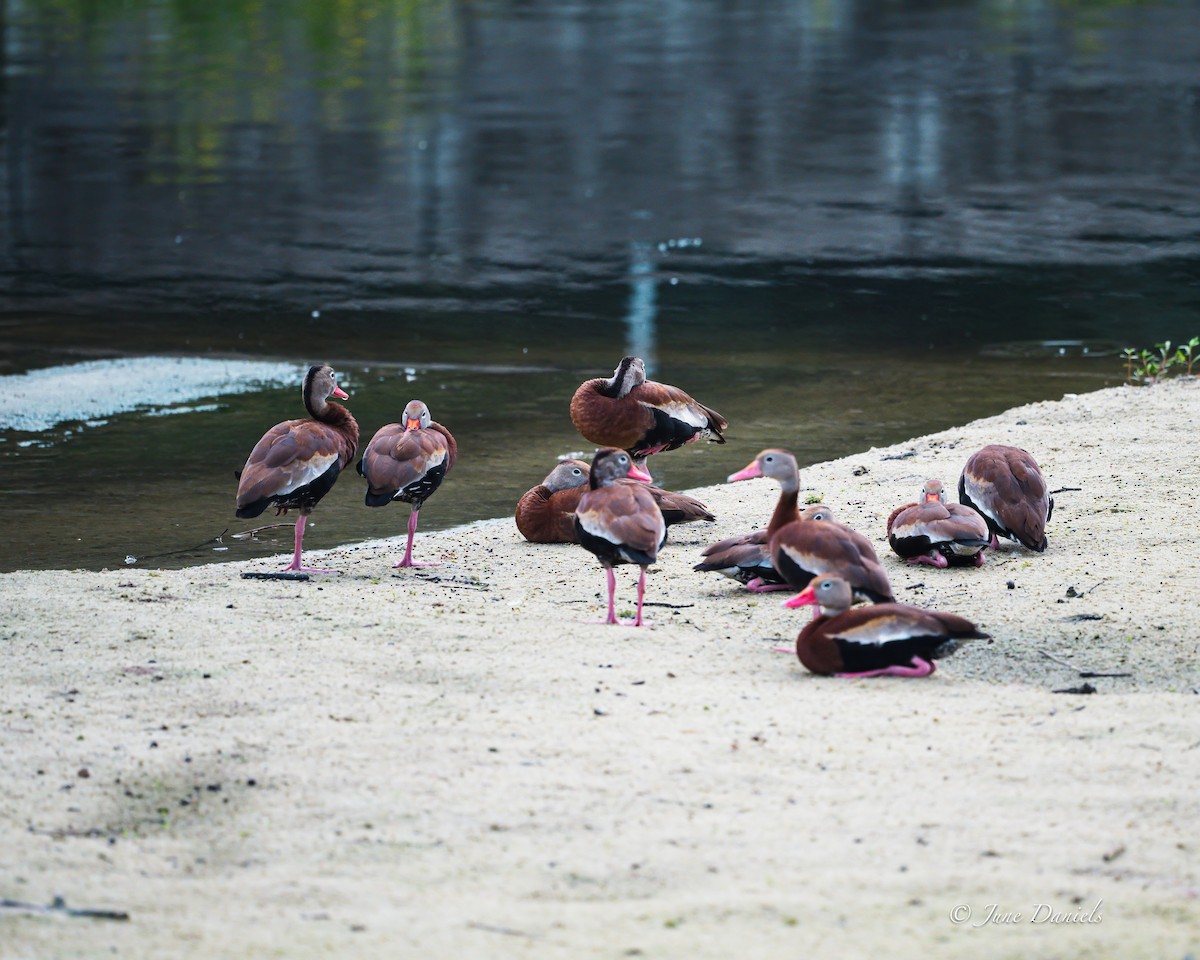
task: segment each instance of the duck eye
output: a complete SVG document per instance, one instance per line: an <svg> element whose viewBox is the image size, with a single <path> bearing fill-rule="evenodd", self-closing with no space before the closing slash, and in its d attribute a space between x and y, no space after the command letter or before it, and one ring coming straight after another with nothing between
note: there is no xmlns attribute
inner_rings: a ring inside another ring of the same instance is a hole
<svg viewBox="0 0 1200 960"><path fill-rule="evenodd" d="M577 476L581 475L581 470L577 468L576 468L574 469L573 470L573 474Z"/></svg>

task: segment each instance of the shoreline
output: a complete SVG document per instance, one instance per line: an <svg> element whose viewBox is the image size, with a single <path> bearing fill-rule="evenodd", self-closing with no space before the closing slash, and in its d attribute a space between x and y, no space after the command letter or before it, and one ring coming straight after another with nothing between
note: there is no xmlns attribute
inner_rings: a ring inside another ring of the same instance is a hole
<svg viewBox="0 0 1200 960"><path fill-rule="evenodd" d="M801 469L801 499L811 492L873 542L900 601L963 614L994 639L967 644L927 680L817 678L771 646L789 642L810 615L691 568L704 544L766 523L779 489L767 480L687 490L707 503L719 522L672 527L645 595L653 629L601 627L603 570L577 545L528 545L505 517L417 535L415 555L442 567L394 572L404 538L374 540L304 555L344 571L304 582L241 580L242 571L277 571L279 557L172 570L24 571L0 575L8 695L0 760L0 806L11 829L0 866L0 899L129 911L120 925L1 910L13 956L68 956L79 950L154 955L314 956L386 953L401 944L434 956L726 956L748 944L774 956L823 943L910 956L1163 956L1197 949L1200 883L1191 830L1200 815L1196 694L1200 686L1200 551L1186 520L1200 484L1188 443L1200 423L1200 381L1172 380L1151 388L1118 387L1020 407L967 425ZM967 456L988 442L1012 443L1034 453L1057 494L1045 555L1001 545L982 568L911 568L888 550L885 518L931 475L953 485ZM636 567L617 568L618 609L632 605ZM1102 923L1061 920L1100 902ZM1028 920L1041 902L1061 917L1055 924ZM1054 693L1089 682L1096 696ZM974 919L950 919L961 904Z"/></svg>

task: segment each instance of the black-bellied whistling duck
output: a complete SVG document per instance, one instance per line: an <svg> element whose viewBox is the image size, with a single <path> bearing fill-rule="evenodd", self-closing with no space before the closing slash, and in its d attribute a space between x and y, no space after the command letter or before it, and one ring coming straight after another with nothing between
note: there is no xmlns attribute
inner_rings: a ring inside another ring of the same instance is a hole
<svg viewBox="0 0 1200 960"><path fill-rule="evenodd" d="M422 401L414 399L405 406L402 423L387 424L377 431L365 449L357 470L368 482L365 504L376 508L397 501L411 504L407 533L407 546L402 560L393 566L398 568L436 566L436 563L417 563L412 560L413 543L421 506L438 488L457 460L457 443L446 427L431 420L429 409Z"/></svg>
<svg viewBox="0 0 1200 960"><path fill-rule="evenodd" d="M644 484L617 482L622 476L644 481L648 476L638 471L629 452L616 448L602 448L596 452L592 462L588 489L581 498L576 514L576 534L580 544L598 557L606 572L608 595L607 625L619 623L615 611L615 564L636 563L641 569L638 586L637 615L633 625L642 626L646 568L656 560L658 551L666 540L666 526L662 513Z"/></svg>
<svg viewBox="0 0 1200 960"><path fill-rule="evenodd" d="M240 473L236 504L236 517L253 519L270 506L276 507L278 515L294 508L300 512L295 527L293 560L284 570L302 572L333 572L325 569L302 567L301 550L307 518L321 498L332 488L342 470L352 460L358 444L359 430L354 418L343 405L327 402L330 396L345 400L349 396L338 387L332 367L323 364L310 367L303 381L303 400L311 418L285 421L273 427L258 441Z"/></svg>
<svg viewBox="0 0 1200 960"><path fill-rule="evenodd" d="M959 501L981 513L991 533L993 550L998 544L997 536L1017 541L1027 548L1039 552L1045 551L1048 544L1045 527L1051 516L1054 504L1038 464L1032 455L1017 447L994 444L983 447L969 458L959 479Z"/></svg>
<svg viewBox="0 0 1200 960"><path fill-rule="evenodd" d="M987 523L977 511L958 503L946 503L943 484L939 479L926 479L922 488L921 501L897 508L888 519L887 528L890 544L895 553L912 565L925 564L941 568L951 565L971 564L982 567L984 561L984 549L991 543Z"/></svg>
<svg viewBox="0 0 1200 960"><path fill-rule="evenodd" d="M769 535L765 528L725 539L705 548L702 554L706 559L692 568L697 571L716 572L742 583L751 592L766 592L791 589L782 579L771 563L768 551ZM813 504L798 512L800 520L835 520L832 510L823 504Z"/></svg>
<svg viewBox="0 0 1200 960"><path fill-rule="evenodd" d="M525 493L516 504L515 519L519 532L529 541L539 543L576 543L575 515L580 499L588 487L591 467L583 460L567 459L560 462L540 484ZM673 493L631 478L620 478L618 482L643 483L658 505L667 526L703 520L711 522L716 519L702 502L685 494Z"/></svg>
<svg viewBox="0 0 1200 960"><path fill-rule="evenodd" d="M800 631L796 643L796 653L802 664L813 673L851 678L881 676L925 677L936 671L935 660L952 654L965 640L989 638L969 621L957 615L926 610L902 603L884 603L852 609L852 586L840 577L828 575L814 578L806 589L788 601L787 607L813 604L819 614Z"/></svg>
<svg viewBox="0 0 1200 960"><path fill-rule="evenodd" d="M705 559L692 569L703 572L718 572L742 583L754 593L790 589L771 561L768 546L771 535L789 523L800 519L833 520L832 511L823 504L812 505L802 512L798 510L799 472L795 457L788 451L770 447L760 452L750 464L727 478L727 483L762 477L776 480L781 486L780 496L767 528L724 539L705 548L702 555Z"/></svg>
<svg viewBox="0 0 1200 960"><path fill-rule="evenodd" d="M623 448L636 459L667 450L671 450L704 437L724 444L723 431L729 423L717 412L699 403L681 389L646 379L644 360L636 357L624 357L611 378L597 378L584 382L576 391L570 403L570 416L575 426L586 439L599 445Z"/></svg>
<svg viewBox="0 0 1200 960"><path fill-rule="evenodd" d="M768 548L772 564L792 589L804 589L813 577L832 574L849 581L856 599L877 603L894 601L894 597L886 573L880 563L869 540L842 523L827 521L818 523L792 522L770 537Z"/></svg>

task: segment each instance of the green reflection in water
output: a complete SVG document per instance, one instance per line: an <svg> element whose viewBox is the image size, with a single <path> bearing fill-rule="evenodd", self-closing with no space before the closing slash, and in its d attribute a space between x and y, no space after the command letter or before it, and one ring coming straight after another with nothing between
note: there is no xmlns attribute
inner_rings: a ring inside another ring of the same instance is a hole
<svg viewBox="0 0 1200 960"><path fill-rule="evenodd" d="M47 48L21 57L49 70L46 64L77 55L69 69L82 70L93 83L114 88L128 118L139 118L149 142L144 145L150 183L195 185L221 181L223 169L236 160L237 138L257 126L272 126L279 143L295 145L314 120L322 130L367 129L378 132L399 131L438 94L450 89L461 54L460 6L447 0L295 0L281 4L249 0L241 2L94 0L61 1L18 11L22 42ZM316 118L308 114L309 98L315 91Z"/></svg>

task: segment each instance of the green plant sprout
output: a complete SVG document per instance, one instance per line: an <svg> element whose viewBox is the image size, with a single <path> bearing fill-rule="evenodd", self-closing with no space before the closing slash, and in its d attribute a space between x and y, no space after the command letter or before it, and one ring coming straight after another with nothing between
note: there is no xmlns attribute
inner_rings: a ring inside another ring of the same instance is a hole
<svg viewBox="0 0 1200 960"><path fill-rule="evenodd" d="M1155 344L1153 350L1143 349L1125 348L1122 354L1126 375L1125 381L1128 386L1138 382L1145 385L1154 385L1177 368L1186 367L1185 375L1191 376L1193 366L1200 343L1200 337L1192 337L1187 344L1175 347L1169 339Z"/></svg>
<svg viewBox="0 0 1200 960"><path fill-rule="evenodd" d="M1177 356L1180 363L1186 364L1185 376L1193 376L1193 365L1197 348L1200 347L1200 337L1193 336L1186 344L1182 345L1178 348Z"/></svg>

